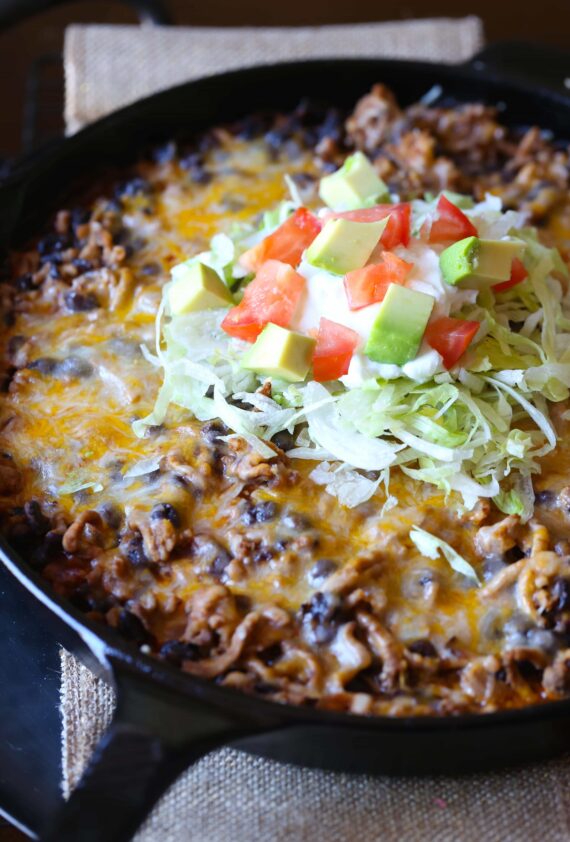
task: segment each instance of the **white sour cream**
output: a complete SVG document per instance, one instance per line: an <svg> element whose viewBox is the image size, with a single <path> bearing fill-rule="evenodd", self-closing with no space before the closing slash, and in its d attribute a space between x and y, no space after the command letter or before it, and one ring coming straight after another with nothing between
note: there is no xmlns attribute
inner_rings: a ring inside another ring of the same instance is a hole
<svg viewBox="0 0 570 842"><path fill-rule="evenodd" d="M403 366L382 364L371 361L362 351L381 306L380 302L355 311L349 309L343 282L343 278L316 267L304 259L296 271L306 279L306 290L301 299L292 320L291 328L304 334L317 330L321 316L350 328L359 335L361 341L352 358L348 373L340 379L347 388L354 388L371 378L393 379L403 376L418 382L424 382L443 369L441 356L424 342L417 357ZM464 303L476 301L477 290L461 290L445 284L441 275L438 252L425 243L417 239L412 239L408 247L396 247L395 254L414 265L406 282L407 287L432 296L435 300L432 318L448 315L459 310Z"/></svg>

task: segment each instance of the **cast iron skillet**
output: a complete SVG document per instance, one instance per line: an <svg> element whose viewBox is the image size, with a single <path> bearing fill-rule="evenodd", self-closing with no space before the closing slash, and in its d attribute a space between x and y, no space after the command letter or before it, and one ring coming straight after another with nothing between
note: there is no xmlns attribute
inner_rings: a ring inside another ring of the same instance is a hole
<svg viewBox="0 0 570 842"><path fill-rule="evenodd" d="M175 668L144 655L110 629L89 621L77 610L53 594L43 579L5 543L0 545L0 558L37 599L38 621L53 626L61 642L117 688L117 712L78 788L42 837L47 842L119 842L130 838L154 803L181 771L213 748L228 744L274 759L307 766L358 772L398 774L454 773L547 757L570 745L570 701L481 716L395 719L362 717L275 704L184 674ZM108 117L23 164L0 189L0 249L27 237L45 218L74 178L104 167L131 161L141 143L164 140L181 131L204 128L264 108L291 109L306 95L349 107L378 80L390 84L403 104L414 101L435 84L441 84L445 96L461 101L503 102L503 120L518 124L536 123L563 137L570 135L570 102L561 91L510 81L488 69L485 54L469 65L456 67L423 63L374 60L324 60L246 69L194 82L160 93ZM548 56L542 56L542 66L548 67Z"/></svg>

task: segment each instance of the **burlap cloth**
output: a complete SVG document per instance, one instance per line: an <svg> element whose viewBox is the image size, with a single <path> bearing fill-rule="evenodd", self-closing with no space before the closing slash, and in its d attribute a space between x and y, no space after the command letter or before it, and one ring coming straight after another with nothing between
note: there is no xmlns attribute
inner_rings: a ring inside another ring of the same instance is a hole
<svg viewBox="0 0 570 842"><path fill-rule="evenodd" d="M570 761L564 759L519 770L454 779L441 777L425 779L376 778L300 769L249 756L228 748L201 759L167 792L135 839L139 842L354 842L532 842L567 842L570 838ZM66 119L69 131L145 94L191 78L242 65L308 56L345 55L408 57L460 62L476 52L482 41L481 22L474 17L462 19L279 30L168 29L96 26L69 28L65 43ZM66 796L78 780L94 746L111 718L114 705L113 691L62 650L61 706L63 721L62 744L63 788Z"/></svg>

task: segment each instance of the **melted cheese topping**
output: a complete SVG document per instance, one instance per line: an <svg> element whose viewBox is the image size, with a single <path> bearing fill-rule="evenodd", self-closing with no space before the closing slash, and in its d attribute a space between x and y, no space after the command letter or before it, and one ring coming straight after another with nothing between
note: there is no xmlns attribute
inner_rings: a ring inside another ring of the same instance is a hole
<svg viewBox="0 0 570 842"><path fill-rule="evenodd" d="M1 408L2 447L13 455L24 480L19 491L3 501L4 510L38 498L47 512L61 511L69 522L87 509L116 505L128 518L135 512L148 512L157 501L174 504L181 515L181 526L200 536L214 536L221 544L255 539L257 526L245 528L238 480L217 486L213 493L191 495L171 474L151 472L140 476L125 476L144 459L157 466L161 458L178 451L188 466L200 469L198 425L183 410L171 409L165 427L140 440L132 434L131 423L151 411L160 384L157 372L140 354L140 343L153 347L155 313L172 265L206 248L211 236L238 221L247 221L286 196L284 172L314 172L314 164L305 152L294 161L271 161L263 143L231 140L210 154L209 169L215 174L210 184L194 185L177 163L163 165L141 164L138 170L154 184L157 198L152 212L136 197L126 201L121 224L138 243L127 264L134 276L129 294L115 306L78 314L57 310L46 294L29 293L4 341L4 352L12 336L23 336L30 346L29 358L80 359L92 373L79 378L62 372L44 376L38 369L21 369ZM464 515L453 498L449 502L431 487L421 486L395 471L391 490L400 501L398 508L381 517L384 492L355 510L346 510L307 478L314 465L299 461L294 466L301 479L286 487L259 486L253 490L250 502L274 501L279 507L280 517L263 528L263 540L285 546L281 554L247 566L227 584L234 594L248 597L254 606L272 604L295 613L319 588L310 574L318 559L332 559L339 569L355 558L372 553L380 562L363 586L371 599L386 605L385 624L402 644L425 639L443 649L451 644L472 654L497 654L505 647L505 637L488 631L491 620L500 628L518 611L510 591L498 592L490 607L473 584L453 572L445 561L423 559L408 537L414 523L443 537L485 577L484 563L473 545L482 512ZM157 577L116 567L116 548L107 547L94 567L109 589L141 604L158 636L168 633L172 604L185 605L199 587L217 580L194 559L182 555ZM352 327L365 337L378 307L352 313L347 308L341 281L305 264L300 269L308 280L308 294L293 326L308 331L322 315ZM439 313L448 313L451 297L466 293L441 287L432 252L414 244L399 255L415 263L410 286L436 295ZM564 445L547 459L542 483L566 483L569 449ZM369 376L398 376L356 354L348 376L352 386ZM437 353L424 348L413 365L419 377L440 364ZM313 541L309 549L288 549L304 534ZM557 531L564 530L564 517L552 514L550 527ZM505 704L521 704L514 694ZM324 659L337 657L334 648Z"/></svg>

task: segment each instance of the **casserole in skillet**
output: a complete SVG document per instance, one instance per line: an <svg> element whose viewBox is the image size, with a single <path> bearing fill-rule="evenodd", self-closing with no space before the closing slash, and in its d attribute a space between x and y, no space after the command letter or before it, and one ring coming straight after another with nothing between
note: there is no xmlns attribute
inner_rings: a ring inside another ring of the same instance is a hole
<svg viewBox="0 0 570 842"><path fill-rule="evenodd" d="M122 179L97 188L78 204L56 214L52 233L11 259L3 288L9 325L5 338L6 393L2 409L2 492L4 533L66 598L152 652L189 672L280 701L372 714L406 715L498 710L565 695L567 686L567 626L570 607L564 431L569 373L566 294L568 154L538 129L516 132L502 128L496 111L476 105L441 108L424 103L402 111L387 90L378 85L349 116L303 104L290 116L254 117L180 145L160 147ZM497 243L510 247L507 276L496 264ZM492 267L483 273L469 248L491 254ZM369 253L354 255L352 240L372 235ZM387 310L403 289L410 294Z"/></svg>

